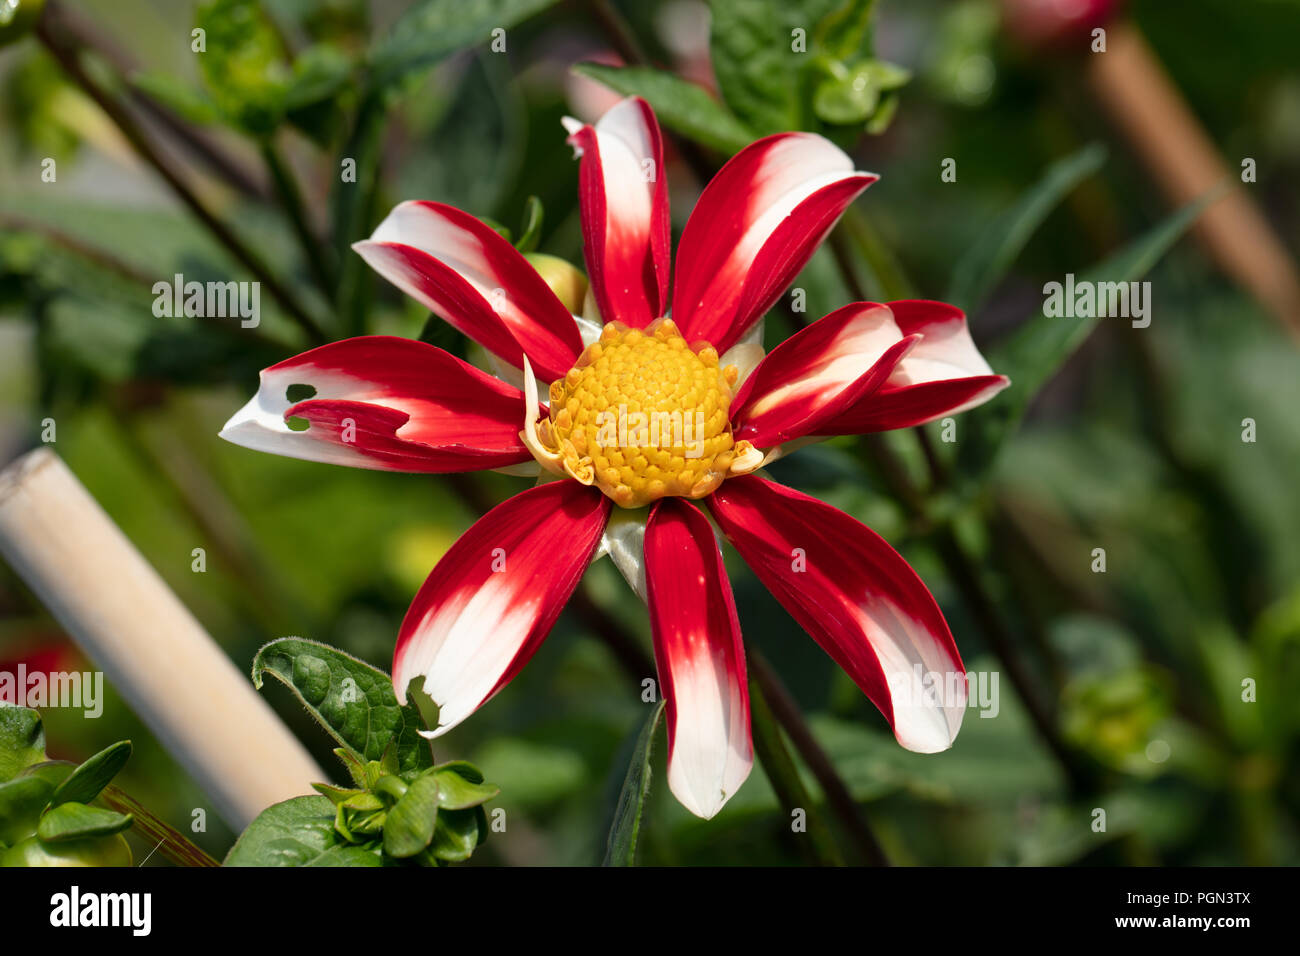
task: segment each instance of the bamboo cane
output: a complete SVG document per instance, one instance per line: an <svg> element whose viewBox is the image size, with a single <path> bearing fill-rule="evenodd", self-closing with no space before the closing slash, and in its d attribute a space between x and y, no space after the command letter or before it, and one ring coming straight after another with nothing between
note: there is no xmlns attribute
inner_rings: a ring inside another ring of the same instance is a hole
<svg viewBox="0 0 1300 956"><path fill-rule="evenodd" d="M176 596L56 454L40 448L15 461L0 474L0 553L50 610L80 648L97 665L178 762L192 775L222 818L240 831L265 807L290 797L312 792L310 783L328 778Z"/></svg>
<svg viewBox="0 0 1300 956"><path fill-rule="evenodd" d="M1183 205L1235 176L1158 61L1135 26L1118 23L1110 29L1107 52L1091 55L1089 77L1097 95L1145 162L1159 186L1174 205ZM1259 209L1240 185L1203 213L1195 229L1218 265L1272 313L1294 337L1300 341L1300 274L1293 259Z"/></svg>

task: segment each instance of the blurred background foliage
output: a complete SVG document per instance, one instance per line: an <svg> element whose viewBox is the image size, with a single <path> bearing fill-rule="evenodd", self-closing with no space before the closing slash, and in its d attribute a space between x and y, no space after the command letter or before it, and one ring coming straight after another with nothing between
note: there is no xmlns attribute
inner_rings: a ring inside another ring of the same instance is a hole
<svg viewBox="0 0 1300 956"><path fill-rule="evenodd" d="M57 422L56 449L242 669L266 640L293 634L331 643L387 669L400 618L426 573L481 508L525 486L499 474L458 480L342 469L252 453L220 442L215 433L255 386L257 370L318 341L374 331L420 337L428 315L370 274L348 248L401 198L439 199L520 233L528 196L545 209L539 250L581 262L575 165L558 121L567 112L593 121L617 96L592 76L652 98L668 128L674 227L680 230L705 174L751 136L795 126L823 131L882 177L799 278L807 313L782 305L768 318L767 344L858 296L951 298L969 310L973 334L1000 372L999 346L1046 327L1041 289L1148 238L1171 211L1086 84L1087 39L1066 50L1014 41L1018 3L883 0L866 30L854 18L871 4L825 0L719 0L704 2L244 0L48 0L84 78L78 81L32 36L0 48L0 452L5 460L39 442L43 418ZM1300 568L1300 362L1294 341L1188 238L1152 267L1153 323L1141 330L1117 319L1039 354L1025 419L993 456L996 415L962 417L951 445L938 429L824 443L774 465L773 476L847 509L903 550L941 602L969 668L1000 675L997 716L971 711L952 751L931 757L901 751L879 714L729 553L744 633L786 683L892 861L922 864L1293 864L1300 860L1300 696ZM474 857L475 865L599 862L612 805L649 705L598 632L615 625L649 648L645 613L607 561L588 571L586 604L566 614L527 669L473 720L437 742L438 759L470 758L501 788L510 828ZM1294 64L1300 5L1292 0L1133 0L1127 11L1234 170L1246 155L1259 164L1250 192L1290 248L1300 234L1300 74ZM643 864L802 863L807 847L758 768L716 819L699 822L654 786L639 849ZM136 750L118 785L178 827L206 800L119 697L111 696L99 721L55 708L44 713L51 756L77 761L126 736ZM262 290L263 323L154 317L151 286L178 273L193 281L278 277L282 296ZM0 662L60 669L88 666L13 573L0 567ZM219 240L158 176L158 164L180 171L193 200L230 228L235 244ZM327 743L280 687L265 694L328 768ZM1025 197L1040 202L1002 262L987 251ZM89 91L108 96L158 153L150 163ZM798 23L820 24L807 58L793 62L779 42ZM234 838L212 813L195 842L220 857ZM1242 442L1244 418L1257 422L1258 441ZM207 550L206 572L190 570L196 547ZM1093 548L1106 549L1106 573L1093 572ZM191 52L193 28L205 29L206 51ZM947 157L957 158L955 183L939 177ZM491 50L493 27L506 29L506 50ZM1106 832L1092 829L1094 807L1107 810ZM41 181L44 159L56 161L57 181ZM430 325L437 344L464 349Z"/></svg>

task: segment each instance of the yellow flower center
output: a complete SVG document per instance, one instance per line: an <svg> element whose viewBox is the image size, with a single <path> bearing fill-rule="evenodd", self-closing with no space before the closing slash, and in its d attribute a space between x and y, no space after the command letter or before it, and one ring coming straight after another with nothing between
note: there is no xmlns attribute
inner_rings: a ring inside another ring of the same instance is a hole
<svg viewBox="0 0 1300 956"><path fill-rule="evenodd" d="M703 497L716 489L727 476L756 468L758 455L747 442L733 443L728 414L738 371L734 365L721 366L716 350L710 345L689 346L672 321L664 317L644 330L630 329L619 323L606 324L598 341L587 347L564 379L550 385L550 415L535 425L535 437L525 429L525 440L544 467L597 487L623 508L640 508L664 496Z"/></svg>

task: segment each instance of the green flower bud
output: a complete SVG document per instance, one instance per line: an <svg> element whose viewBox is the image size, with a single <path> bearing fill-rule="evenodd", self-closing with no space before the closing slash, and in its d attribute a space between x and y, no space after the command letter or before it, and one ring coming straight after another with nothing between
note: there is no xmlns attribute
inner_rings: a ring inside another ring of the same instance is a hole
<svg viewBox="0 0 1300 956"><path fill-rule="evenodd" d="M565 260L555 256L539 253L529 253L524 256L569 311L579 315L588 292L588 280L583 272Z"/></svg>
<svg viewBox="0 0 1300 956"><path fill-rule="evenodd" d="M0 853L0 866L7 867L128 867L132 865L132 856L128 843L120 833L109 837L65 842L45 843L33 835Z"/></svg>

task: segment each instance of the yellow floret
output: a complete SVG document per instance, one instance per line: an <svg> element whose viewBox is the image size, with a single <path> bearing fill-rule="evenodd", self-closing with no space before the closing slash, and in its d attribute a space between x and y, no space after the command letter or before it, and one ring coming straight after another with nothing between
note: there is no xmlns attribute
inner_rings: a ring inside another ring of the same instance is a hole
<svg viewBox="0 0 1300 956"><path fill-rule="evenodd" d="M716 489L748 446L734 448L728 417L736 375L734 366L720 367L718 354L711 346L689 347L671 319L661 319L644 330L626 328L618 323L606 324L598 342L589 345L563 379L550 386L550 416L537 425L538 440L567 475L597 487L621 507L637 508L666 496L703 497Z"/></svg>

